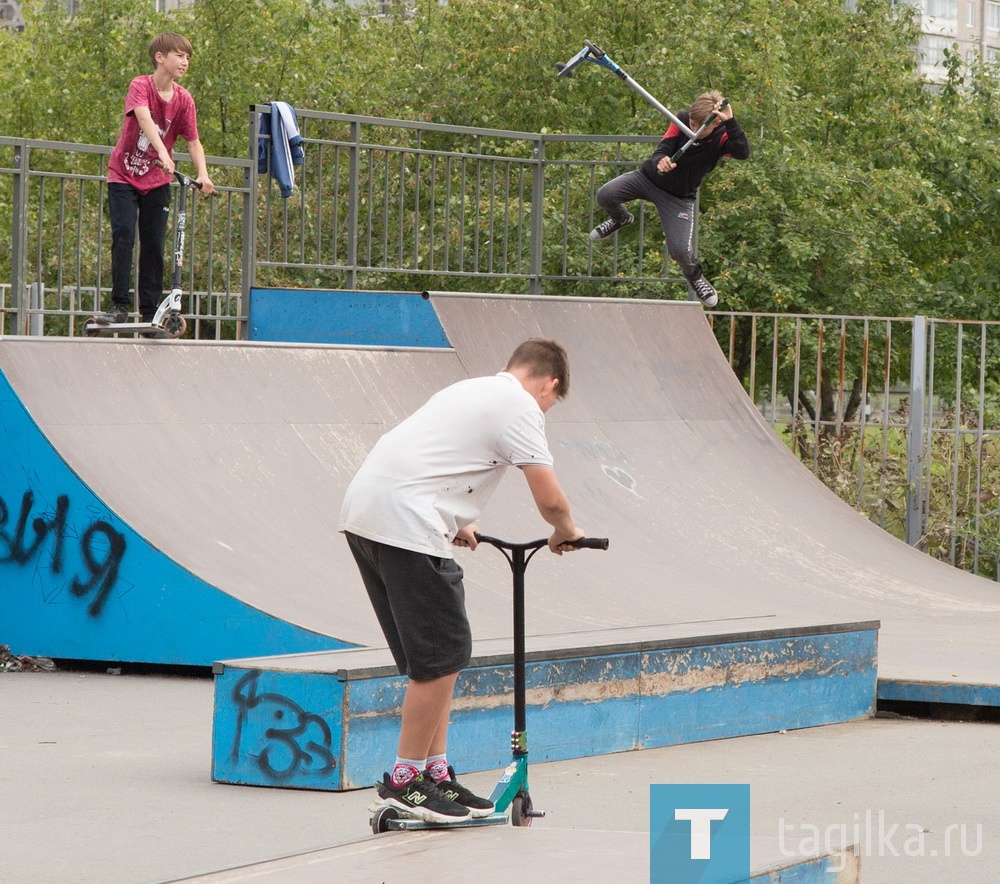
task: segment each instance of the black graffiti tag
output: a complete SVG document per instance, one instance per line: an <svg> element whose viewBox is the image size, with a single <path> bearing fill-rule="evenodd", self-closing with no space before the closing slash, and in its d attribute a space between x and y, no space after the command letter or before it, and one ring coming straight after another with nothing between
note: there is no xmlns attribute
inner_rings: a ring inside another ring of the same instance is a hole
<svg viewBox="0 0 1000 884"><path fill-rule="evenodd" d="M254 755L259 769L270 781L281 783L286 782L298 773L322 776L330 773L336 768L337 760L332 751L332 732L325 720L318 715L309 713L288 697L272 692L257 693L261 670L251 670L237 682L230 696L237 709L237 722L231 753L231 761L236 762L241 754L245 730L253 726L258 737L259 752Z"/></svg>
<svg viewBox="0 0 1000 884"><path fill-rule="evenodd" d="M0 497L0 564L15 564L24 567L39 554L44 542L51 536L52 543L51 572L57 575L63 572L68 517L70 502L68 495L60 495L57 499L54 513L38 515L32 520L31 515L34 505L34 494L30 489L23 493L19 514L12 531L7 529L11 514L5 501ZM85 570L83 575L73 575L69 590L79 598L95 593L87 611L93 618L100 615L118 579L119 571L126 549L125 537L104 520L95 520L86 529L80 539L80 552ZM29 518L32 537L28 539Z"/></svg>
<svg viewBox="0 0 1000 884"><path fill-rule="evenodd" d="M34 518L31 525L35 538L25 547L27 525L34 503L33 491L28 490L23 494L20 512L13 535L2 529L8 524L10 514L5 501L0 497L0 540L7 551L0 558L0 563L12 563L23 565L32 559L50 532L55 533L55 548L53 552L52 567L55 573L61 573L63 559L63 543L65 531L66 517L69 507L69 499L65 494L57 497L56 512L49 521L42 516Z"/></svg>
<svg viewBox="0 0 1000 884"><path fill-rule="evenodd" d="M100 615L111 592L117 582L119 569L125 550L126 545L124 536L104 521L95 521L86 530L81 540L81 551L90 579L85 582L75 576L70 587L72 593L80 598L95 590L95 596L88 608L88 612L92 617ZM94 555L94 548L104 546L108 549L102 561ZM104 544L94 542L97 537L104 537Z"/></svg>

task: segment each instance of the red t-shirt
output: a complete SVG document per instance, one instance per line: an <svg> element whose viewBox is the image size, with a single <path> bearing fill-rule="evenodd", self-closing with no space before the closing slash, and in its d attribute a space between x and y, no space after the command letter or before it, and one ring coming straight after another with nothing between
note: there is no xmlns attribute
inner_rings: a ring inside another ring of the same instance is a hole
<svg viewBox="0 0 1000 884"><path fill-rule="evenodd" d="M155 164L157 153L142 131L134 114L135 108L146 107L157 126L161 139L169 152L179 136L189 142L199 140L195 104L189 92L175 82L173 86L173 97L169 103L160 97L151 74L132 79L125 100L125 117L121 135L110 157L108 168L108 182L130 184L143 194L172 181L172 177Z"/></svg>

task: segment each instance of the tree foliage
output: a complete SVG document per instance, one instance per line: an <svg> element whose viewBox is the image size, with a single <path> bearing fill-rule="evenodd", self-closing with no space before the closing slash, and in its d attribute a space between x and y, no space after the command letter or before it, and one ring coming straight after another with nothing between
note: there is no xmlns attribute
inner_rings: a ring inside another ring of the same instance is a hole
<svg viewBox="0 0 1000 884"><path fill-rule="evenodd" d="M966 318L996 318L1000 255L994 243L1000 205L1000 159L991 143L1000 113L1000 90L994 71L949 55L949 81L933 90L918 77L913 51L917 34L910 7L872 0L849 6L824 0L652 0L640 5L624 0L581 0L569 5L493 0L418 0L415 16L374 17L340 0L201 0L173 14L156 13L148 0L86 0L72 19L46 0L25 0L26 31L0 33L0 132L5 135L113 145L119 131L122 98L130 78L149 69L146 47L152 36L167 29L186 33L196 49L185 83L198 102L202 140L211 155L245 155L248 106L279 98L312 109L532 132L659 134L666 120L616 77L588 63L572 79L556 79L554 63L575 54L587 38L601 45L630 75L673 110L683 109L698 92L714 87L729 95L755 151L749 163L725 163L703 187L700 248L708 275L716 281L728 308L757 311L905 315L919 312Z"/></svg>

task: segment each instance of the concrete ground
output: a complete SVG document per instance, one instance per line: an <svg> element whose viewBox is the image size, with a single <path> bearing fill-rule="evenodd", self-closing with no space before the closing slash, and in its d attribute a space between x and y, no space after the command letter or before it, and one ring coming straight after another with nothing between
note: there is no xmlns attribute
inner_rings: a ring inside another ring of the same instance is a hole
<svg viewBox="0 0 1000 884"><path fill-rule="evenodd" d="M238 787L210 782L213 685L209 678L69 672L0 674L0 882L8 884L141 884L166 881L368 838L369 791L333 793ZM938 722L883 717L857 723L531 766L532 797L549 815L535 824L551 833L569 829L648 833L648 788L651 783L751 783L754 836L782 837L790 852L845 839L859 843L864 884L915 884L948 881L976 884L997 881L1000 850L1000 765L996 764L1000 733L997 724ZM471 881L511 880L504 858L486 856ZM462 778L475 789L488 794L496 775L482 772Z"/></svg>

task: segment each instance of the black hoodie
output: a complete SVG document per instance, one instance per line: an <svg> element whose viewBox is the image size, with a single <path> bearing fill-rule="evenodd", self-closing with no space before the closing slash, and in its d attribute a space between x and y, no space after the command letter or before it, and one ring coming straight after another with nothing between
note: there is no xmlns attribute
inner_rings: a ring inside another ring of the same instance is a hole
<svg viewBox="0 0 1000 884"><path fill-rule="evenodd" d="M750 155L750 145L745 133L734 118L722 122L706 139L695 142L679 160L675 169L665 173L659 172L656 167L660 158L673 156L690 138L673 122L650 158L643 162L641 169L645 176L657 187L680 198L693 199L704 177L712 171L724 155L737 159L747 159ZM690 127L690 113L682 110L677 116L686 125Z"/></svg>

